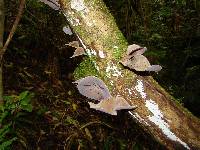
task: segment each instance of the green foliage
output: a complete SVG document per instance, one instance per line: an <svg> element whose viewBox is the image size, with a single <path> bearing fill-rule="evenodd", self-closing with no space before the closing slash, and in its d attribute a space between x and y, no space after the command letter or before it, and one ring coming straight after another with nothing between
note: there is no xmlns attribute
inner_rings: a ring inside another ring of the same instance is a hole
<svg viewBox="0 0 200 150"><path fill-rule="evenodd" d="M144 149L141 147L143 146L138 143L134 144L136 145L133 145L132 149L135 150L139 150Z"/></svg>
<svg viewBox="0 0 200 150"><path fill-rule="evenodd" d="M24 111L31 112L32 110L32 106L30 103L30 102L34 95L28 91L25 91L17 95L4 96L4 105L0 106L0 126L2 127L0 130L0 150L4 150L9 149L9 148L14 141L18 139L17 138L15 135L14 129L13 125L20 119L20 116L23 110Z"/></svg>
<svg viewBox="0 0 200 150"><path fill-rule="evenodd" d="M67 125L71 125L78 126L79 124L79 122L71 117L69 116L68 116L65 121Z"/></svg>
<svg viewBox="0 0 200 150"><path fill-rule="evenodd" d="M1 150L5 150L9 149L9 146L16 140L18 139L15 137L14 138L7 140L1 143L0 148ZM1 141L0 140L0 142L1 142Z"/></svg>
<svg viewBox="0 0 200 150"><path fill-rule="evenodd" d="M30 112L32 111L32 105L30 103L31 99L34 95L28 91L25 91L23 92L18 95L4 96L4 99L5 103L3 107L1 108L4 110L11 110L11 113L14 113L16 111L20 111L22 110Z"/></svg>
<svg viewBox="0 0 200 150"><path fill-rule="evenodd" d="M114 136L108 136L110 137L106 138L104 145L104 150L108 150L112 149L112 148L114 144L116 147L116 144L119 150L123 150L127 149L127 143L123 140L122 139L113 137Z"/></svg>

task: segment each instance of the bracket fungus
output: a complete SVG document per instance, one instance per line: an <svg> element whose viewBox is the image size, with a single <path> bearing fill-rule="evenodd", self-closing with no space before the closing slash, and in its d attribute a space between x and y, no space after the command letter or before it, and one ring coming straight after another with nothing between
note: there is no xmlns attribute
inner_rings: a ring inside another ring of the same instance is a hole
<svg viewBox="0 0 200 150"><path fill-rule="evenodd" d="M125 109L128 110L137 108L134 106L129 105L129 104L123 97L117 96L116 97L112 97L108 99L100 101L98 104L95 104L91 102L88 102L90 106L90 108L92 108L96 110L97 110L113 115L117 115L117 110L121 110Z"/></svg>
<svg viewBox="0 0 200 150"><path fill-rule="evenodd" d="M69 58L71 58L82 55L85 55L86 53L84 49L84 48L79 46L79 42L77 41L71 41L73 42L69 42L69 43L65 45L68 45L72 47L76 48L73 55Z"/></svg>
<svg viewBox="0 0 200 150"><path fill-rule="evenodd" d="M163 68L159 65L151 65L147 58L146 57L142 55L147 49L146 47L142 47L138 45L134 44L133 45L129 45L127 49L126 55L120 62L125 66L131 68L129 69L133 69L137 71L153 71L157 72L161 70Z"/></svg>
<svg viewBox="0 0 200 150"><path fill-rule="evenodd" d="M68 26L64 26L63 28L63 32L68 35L72 35L73 33L70 27Z"/></svg>
<svg viewBox="0 0 200 150"><path fill-rule="evenodd" d="M88 98L100 101L100 102L96 104L91 102L88 102L90 106L90 108L104 112L111 115L117 115L117 110L121 110L125 109L128 110L136 108L135 106L131 106L123 97L120 96L112 97L107 87L103 81L93 76L89 76L84 78L83 78L74 82L76 85L77 83L77 87L80 93Z"/></svg>
<svg viewBox="0 0 200 150"><path fill-rule="evenodd" d="M107 87L104 82L96 77L92 76L87 76L87 77L80 79L74 82L76 85L77 83L77 87L80 93L88 98L100 101L105 99L109 99L111 96L111 95Z"/></svg>

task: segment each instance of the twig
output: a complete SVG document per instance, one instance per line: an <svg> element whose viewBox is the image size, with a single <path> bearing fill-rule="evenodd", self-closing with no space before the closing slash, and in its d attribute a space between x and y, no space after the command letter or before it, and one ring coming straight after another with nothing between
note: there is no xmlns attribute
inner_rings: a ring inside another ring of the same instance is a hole
<svg viewBox="0 0 200 150"><path fill-rule="evenodd" d="M6 41L3 47L0 51L0 61L1 65L2 63L3 56L6 51L9 44L12 39L13 36L16 30L20 20L21 20L22 15L25 5L25 0L21 0L20 3L20 4L17 16L16 17L15 21L10 32Z"/></svg>
<svg viewBox="0 0 200 150"><path fill-rule="evenodd" d="M93 121L95 122L91 122L87 123L80 128L80 130L81 130L87 127L88 126L95 124L98 124L106 126L113 129L116 129L111 126L103 122Z"/></svg>

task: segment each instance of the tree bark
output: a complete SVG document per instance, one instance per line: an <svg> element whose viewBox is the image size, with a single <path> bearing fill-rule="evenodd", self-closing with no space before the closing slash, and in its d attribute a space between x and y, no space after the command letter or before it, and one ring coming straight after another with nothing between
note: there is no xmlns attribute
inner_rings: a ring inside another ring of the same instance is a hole
<svg viewBox="0 0 200 150"><path fill-rule="evenodd" d="M5 19L4 10L4 0L0 0L0 51L3 47L3 42L4 28L4 17ZM4 104L3 103L3 86L2 71L2 66L3 68L1 61L0 64L0 105Z"/></svg>
<svg viewBox="0 0 200 150"><path fill-rule="evenodd" d="M75 32L83 43L83 47L85 47L89 56L77 68L74 74L77 79L83 77L91 75L101 78L109 88L113 96L120 95L124 97L131 105L138 105L137 109L133 111L129 111L130 115L148 132L152 134L159 142L163 144L169 149L200 149L200 121L178 103L150 76L141 76L123 67L119 62L121 58L126 51L127 46L127 42L117 26L114 19L106 7L102 0L60 0L63 13L66 17Z"/></svg>

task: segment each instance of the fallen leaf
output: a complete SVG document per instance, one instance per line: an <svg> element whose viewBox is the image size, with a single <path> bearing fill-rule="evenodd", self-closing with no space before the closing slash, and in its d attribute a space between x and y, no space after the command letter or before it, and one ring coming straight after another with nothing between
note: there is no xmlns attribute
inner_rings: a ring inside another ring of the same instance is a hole
<svg viewBox="0 0 200 150"><path fill-rule="evenodd" d="M88 128L85 128L85 132L87 136L88 136L91 141L93 137L92 137L91 133Z"/></svg>

